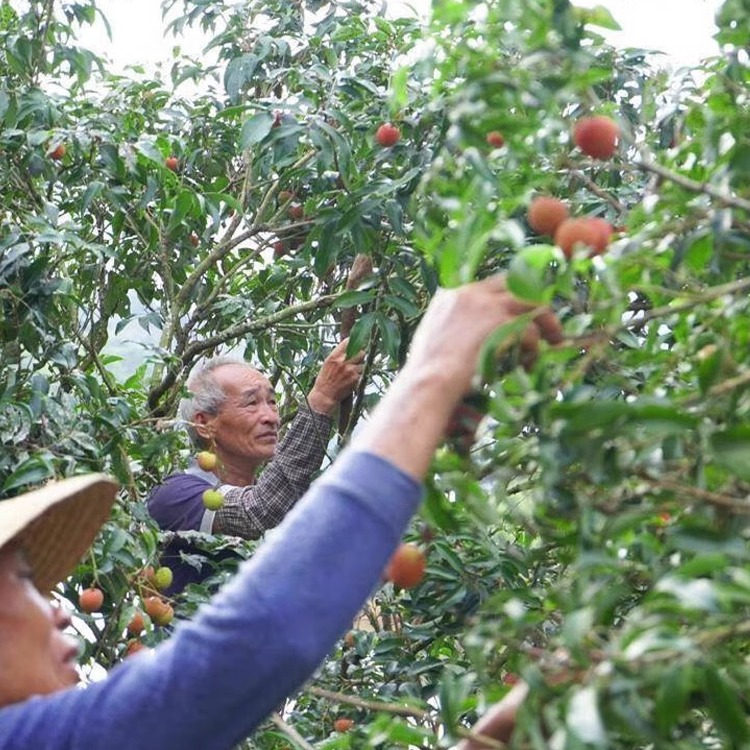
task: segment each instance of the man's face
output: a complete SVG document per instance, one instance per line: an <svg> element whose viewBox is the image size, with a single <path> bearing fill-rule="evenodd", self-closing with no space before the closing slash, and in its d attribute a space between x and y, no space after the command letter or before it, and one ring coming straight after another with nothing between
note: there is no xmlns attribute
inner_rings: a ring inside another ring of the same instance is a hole
<svg viewBox="0 0 750 750"><path fill-rule="evenodd" d="M53 606L37 589L31 580L31 570L20 550L15 545L0 549L0 707L23 701L35 695L49 694L76 684L79 679L76 667L78 649L74 640L63 634L62 630L70 623L70 618L64 611Z"/></svg>
<svg viewBox="0 0 750 750"><path fill-rule="evenodd" d="M228 464L243 462L256 466L273 457L277 446L280 421L275 394L268 379L256 370L239 364L228 364L218 367L214 372L214 377L225 393L227 399L217 415L201 415L201 420L213 436L217 453L222 461ZM202 429L201 434L206 434Z"/></svg>

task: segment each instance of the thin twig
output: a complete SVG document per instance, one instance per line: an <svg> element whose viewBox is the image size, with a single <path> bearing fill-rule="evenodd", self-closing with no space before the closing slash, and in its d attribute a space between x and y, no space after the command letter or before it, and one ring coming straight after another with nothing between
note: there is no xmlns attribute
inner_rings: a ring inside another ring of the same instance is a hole
<svg viewBox="0 0 750 750"><path fill-rule="evenodd" d="M727 193L705 182L698 182L693 180L651 161L637 161L630 164L624 163L618 166L623 169L646 171L659 176L693 193L704 194L709 196L723 205L750 212L750 201Z"/></svg>
<svg viewBox="0 0 750 750"><path fill-rule="evenodd" d="M297 731L297 730L285 721L277 712L271 715L271 720L278 729L296 745L306 750L314 750L313 746L308 743Z"/></svg>
<svg viewBox="0 0 750 750"><path fill-rule="evenodd" d="M733 497L691 486L669 479L656 479L641 474L641 479L649 484L653 488L671 491L686 496L692 497L718 507L726 509L736 513L750 515L750 503L740 501Z"/></svg>
<svg viewBox="0 0 750 750"><path fill-rule="evenodd" d="M410 707L399 704L382 702L363 699L356 696L346 694L332 691L314 686L308 686L307 691L316 696L329 700L354 706L361 709L379 712L384 712L396 715L412 717L423 721L431 719L430 713L422 709L414 707Z"/></svg>
<svg viewBox="0 0 750 750"><path fill-rule="evenodd" d="M595 183L589 176L578 170L571 170L570 175L580 182L591 192L610 204L619 214L623 214L627 208L615 197Z"/></svg>

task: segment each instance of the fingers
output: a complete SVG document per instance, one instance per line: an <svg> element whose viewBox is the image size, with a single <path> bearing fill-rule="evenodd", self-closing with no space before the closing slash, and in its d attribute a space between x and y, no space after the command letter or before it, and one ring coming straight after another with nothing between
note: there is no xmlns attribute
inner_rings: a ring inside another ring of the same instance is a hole
<svg viewBox="0 0 750 750"><path fill-rule="evenodd" d="M562 325L560 321L553 311L548 308L543 308L535 315L534 322L542 336L549 344L559 344L563 339L563 332Z"/></svg>
<svg viewBox="0 0 750 750"><path fill-rule="evenodd" d="M531 323L525 329L521 336L520 343L520 362L524 369L528 371L532 368L538 356L539 350L539 343L541 339L541 333L539 328L535 323Z"/></svg>
<svg viewBox="0 0 750 750"><path fill-rule="evenodd" d="M458 746L459 750L486 750L493 745L488 742L483 742L480 736L507 743L510 739L516 724L516 716L529 691L527 684L519 681L501 701L490 708L474 727L475 736L465 740Z"/></svg>
<svg viewBox="0 0 750 750"><path fill-rule="evenodd" d="M345 355L349 342L349 337L346 337L339 342L326 359L336 359L343 362L355 364L360 364L364 362L365 358L365 352L361 350L349 359L345 359Z"/></svg>

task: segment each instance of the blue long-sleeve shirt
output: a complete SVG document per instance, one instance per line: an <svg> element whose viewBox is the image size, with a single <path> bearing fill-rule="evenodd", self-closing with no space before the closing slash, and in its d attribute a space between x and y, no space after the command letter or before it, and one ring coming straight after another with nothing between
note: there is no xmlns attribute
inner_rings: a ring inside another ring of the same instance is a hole
<svg viewBox="0 0 750 750"><path fill-rule="evenodd" d="M150 654L139 655L114 668L106 680L81 689L71 689L0 709L0 750L128 750L229 750L254 730L282 700L306 681L347 627L376 583L422 496L418 482L372 454L351 452L342 456L309 491L274 534L240 570L236 577L191 621L181 624L171 639Z"/></svg>

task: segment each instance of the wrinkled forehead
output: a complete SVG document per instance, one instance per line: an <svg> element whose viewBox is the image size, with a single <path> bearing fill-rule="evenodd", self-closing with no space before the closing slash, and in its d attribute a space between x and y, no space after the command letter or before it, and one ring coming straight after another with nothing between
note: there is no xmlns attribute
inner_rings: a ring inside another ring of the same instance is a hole
<svg viewBox="0 0 750 750"><path fill-rule="evenodd" d="M265 374L250 366L237 363L230 363L217 368L214 372L215 379L226 395L256 390L264 394L273 392L273 387Z"/></svg>

